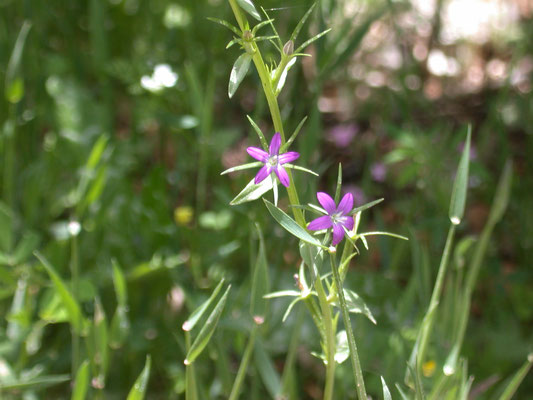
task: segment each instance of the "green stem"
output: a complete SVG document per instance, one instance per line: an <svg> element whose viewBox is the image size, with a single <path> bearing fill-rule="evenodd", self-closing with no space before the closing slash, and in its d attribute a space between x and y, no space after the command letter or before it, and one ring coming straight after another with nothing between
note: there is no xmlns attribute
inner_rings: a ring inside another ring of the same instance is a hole
<svg viewBox="0 0 533 400"><path fill-rule="evenodd" d="M344 324L348 335L348 341L350 352L350 356L359 400L366 400L367 398L363 376L358 353L349 315L348 307L347 307L344 295L342 281L341 281L339 272L337 268L335 254L330 253L331 265L337 291L339 302L343 317Z"/></svg>
<svg viewBox="0 0 533 400"><path fill-rule="evenodd" d="M298 311L296 321L292 330L292 333L289 345L288 352L284 365L282 379L282 394L287 398L291 397L289 395L290 389L294 379L294 366L296 359L297 351L299 346L301 329L304 321L304 316L303 309L299 307Z"/></svg>
<svg viewBox="0 0 533 400"><path fill-rule="evenodd" d="M254 52L253 57L253 61L261 81L264 92L269 108L275 131L280 133L282 142L282 146L286 141L284 130L277 98L272 86L272 80L263 59L260 51L256 43L252 43L252 47ZM239 7L234 0L228 0L232 9L241 31L245 31L249 26ZM297 192L295 188L292 173L289 168L287 171L291 184L287 189L290 205L293 206L300 204ZM299 225L305 228L306 224L302 211L296 207L291 207L294 217Z"/></svg>
<svg viewBox="0 0 533 400"><path fill-rule="evenodd" d="M446 273L449 258L453 241L456 226L452 223L449 229L445 246L439 268L429 307L424 319L425 321L422 327L422 332L418 346L417 353L417 360L418 368L422 368L429 338L433 327L433 323L436 309L439 303L442 290L442 287Z"/></svg>
<svg viewBox="0 0 533 400"><path fill-rule="evenodd" d="M75 300L78 301L79 277L79 263L78 240L77 234L71 237L71 258L70 262L71 276L71 286L72 294ZM71 331L72 341L72 361L71 359L72 376L76 376L77 370L78 372L80 353L80 338L73 328Z"/></svg>
<svg viewBox="0 0 533 400"><path fill-rule="evenodd" d="M258 329L258 325L255 325L252 330L245 352L231 391L229 398L229 400L238 400L241 389L251 356L253 352L255 341L256 334Z"/></svg>
<svg viewBox="0 0 533 400"><path fill-rule="evenodd" d="M335 360L334 358L336 349L335 336L335 328L332 316L330 303L328 301L320 277L317 277L314 285L317 293L322 313L322 322L324 326L326 344L325 342L326 362L326 379L324 393L324 400L329 400L333 399L335 364Z"/></svg>
<svg viewBox="0 0 533 400"><path fill-rule="evenodd" d="M198 398L197 388L196 384L195 375L194 364L190 364L186 366L186 400L197 400ZM188 352L189 348L190 348L191 342L190 332L186 331L185 332L186 351Z"/></svg>

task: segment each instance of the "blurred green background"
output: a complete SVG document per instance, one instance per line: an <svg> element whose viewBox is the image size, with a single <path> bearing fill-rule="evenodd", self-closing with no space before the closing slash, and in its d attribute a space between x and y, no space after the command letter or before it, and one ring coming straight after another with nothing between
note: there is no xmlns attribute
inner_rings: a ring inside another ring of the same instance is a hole
<svg viewBox="0 0 533 400"><path fill-rule="evenodd" d="M249 332L250 268L258 247L253 222L261 224L266 240L271 290L293 289L299 258L296 242L276 225L260 201L232 207L227 204L253 176L252 170L220 177L221 170L249 161L245 148L258 142L244 115L249 113L269 137L274 133L257 74L252 69L231 101L227 95L228 76L239 51L235 47L225 50L231 32L205 19L212 16L234 22L228 4L221 0L110 0L70 1L0 0L0 138L2 202L0 206L0 383L70 373L71 350L69 325L47 273L31 252L38 249L68 283L73 260L78 260L80 281L75 293L86 317L103 312L109 326L118 310L113 281L113 263L123 271L127 282L127 305L121 309L130 326L110 347L104 378L92 382L94 392L107 399L123 399L144 365L146 354L153 355L147 399L183 399L185 355L181 324L223 277L233 285L230 300L214 337L197 368L206 398L227 398ZM387 230L411 237L410 243L384 238L370 241L370 250L353 261L347 280L373 310L377 327L357 316L355 326L370 395L381 396L380 374L391 384L401 382L420 319L427 307L449 223L447 213L453 179L468 124L473 128L471 175L465 222L460 227L450 270L459 271L471 256L473 243L485 225L498 178L506 159L513 159L514 182L507 214L495 228L476 289L463 354L467 359L476 398L490 398L532 351L533 275L530 258L533 250L533 2L526 0L343 1L321 0L301 35L311 36L330 26L333 30L307 50L311 55L294 66L279 99L286 128L291 132L305 115L309 117L294 147L303 155L298 163L321 173L317 180L294 174L302 202L315 202L315 190L333 192L338 162L343 164L345 190L354 193L357 205L383 196L386 201L364 215L364 230ZM294 325L300 333L294 388L297 398L321 398L323 375L320 361L309 354L319 349L317 332L298 306L287 322L280 323L288 301L274 299L261 336L272 379L279 379ZM286 38L312 2L302 1L255 0L271 15L282 38ZM5 391L6 399L70 398L69 382L47 383L35 387ZM428 379L434 368L441 368L449 350L450 308L444 310L430 354L436 365L427 365ZM269 381L261 367L255 364L246 380L246 398L269 398ZM345 362L337 371L338 398L350 398L350 365ZM516 399L532 398L533 382L526 379ZM266 63L273 55L273 47L263 41ZM451 278L445 285L446 294L454 289Z"/></svg>

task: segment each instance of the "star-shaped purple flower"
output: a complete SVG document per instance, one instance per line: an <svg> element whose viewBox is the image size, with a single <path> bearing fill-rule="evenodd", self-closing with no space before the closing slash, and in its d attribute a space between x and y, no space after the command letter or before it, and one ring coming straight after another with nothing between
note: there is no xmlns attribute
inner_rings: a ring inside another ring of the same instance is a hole
<svg viewBox="0 0 533 400"><path fill-rule="evenodd" d="M350 193L345 194L337 207L332 197L323 192L317 192L317 200L328 214L315 219L308 224L308 229L313 231L333 228L333 236L332 245L336 245L341 242L345 234L344 229L345 228L349 231L353 229L354 225L354 220L352 216L348 215L352 210L354 201L353 195Z"/></svg>
<svg viewBox="0 0 533 400"><path fill-rule="evenodd" d="M289 177L285 169L282 165L293 161L300 157L298 152L290 152L279 154L279 152L281 145L281 134L276 132L271 141L268 152L256 147L248 147L247 150L248 154L264 164L264 165L258 172L255 178L255 185L261 182L265 179L273 172L276 174L280 182L286 187L290 185Z"/></svg>

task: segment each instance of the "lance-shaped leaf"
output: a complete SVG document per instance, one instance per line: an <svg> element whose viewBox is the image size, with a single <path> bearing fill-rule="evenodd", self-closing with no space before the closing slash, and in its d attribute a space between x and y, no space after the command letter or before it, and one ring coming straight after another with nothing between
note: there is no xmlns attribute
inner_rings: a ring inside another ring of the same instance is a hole
<svg viewBox="0 0 533 400"><path fill-rule="evenodd" d="M383 391L383 396L384 400L392 400L392 397L389 389L382 375L381 378L381 379Z"/></svg>
<svg viewBox="0 0 533 400"><path fill-rule="evenodd" d="M89 385L90 372L89 367L89 361L85 360L80 366L76 374L75 382L72 395L71 400L85 400L87 393Z"/></svg>
<svg viewBox="0 0 533 400"><path fill-rule="evenodd" d="M305 14L300 20L292 33L290 37L290 40L295 41L297 38L303 26L312 12L316 5L314 2Z"/></svg>
<svg viewBox="0 0 533 400"><path fill-rule="evenodd" d="M241 31L236 27L228 22L217 18L207 17L207 19L211 21L219 24L227 28L237 35L237 36L241 37L242 35Z"/></svg>
<svg viewBox="0 0 533 400"><path fill-rule="evenodd" d="M353 215L359 212L361 212L370 208L380 203L385 199L383 198L381 198L365 204L359 207L353 209L349 214L349 215Z"/></svg>
<svg viewBox="0 0 533 400"><path fill-rule="evenodd" d="M490 211L489 218L489 223L495 224L497 222L501 219L507 207L509 200L511 190L512 186L512 160L507 160L497 186L493 204Z"/></svg>
<svg viewBox="0 0 533 400"><path fill-rule="evenodd" d="M258 20L261 21L261 17L251 0L237 0L237 2L241 8L253 17Z"/></svg>
<svg viewBox="0 0 533 400"><path fill-rule="evenodd" d="M365 315L372 323L377 324L377 323L369 308L368 307L358 294L350 290L345 288L344 290L344 294L348 311L351 313L359 313ZM333 304L338 306L338 300Z"/></svg>
<svg viewBox="0 0 533 400"><path fill-rule="evenodd" d="M191 331L206 312L211 306L214 302L223 285L225 280L223 278L213 291L211 295L208 299L192 312L189 318L183 323L182 328L185 331Z"/></svg>
<svg viewBox="0 0 533 400"><path fill-rule="evenodd" d="M336 363L341 364L348 358L350 353L347 334L345 330L341 330L343 331L338 332L336 336L336 346L334 358Z"/></svg>
<svg viewBox="0 0 533 400"><path fill-rule="evenodd" d="M280 149L280 153L284 153L294 141L298 135L300 131L307 119L306 115L300 122L290 137L286 142L286 143L282 145Z"/></svg>
<svg viewBox="0 0 533 400"><path fill-rule="evenodd" d="M268 151L269 147L268 143L264 135L259 127L248 114L247 118L254 130L258 136L263 147L265 151ZM280 152L282 152L281 149Z"/></svg>
<svg viewBox="0 0 533 400"><path fill-rule="evenodd" d="M286 230L293 235L303 241L317 247L326 248L319 240L312 236L294 220L283 211L267 200L263 199L267 208L276 221Z"/></svg>
<svg viewBox="0 0 533 400"><path fill-rule="evenodd" d="M274 363L265 349L264 345L261 340L257 339L255 344L254 359L257 369L266 389L267 389L272 399L276 399L280 397L281 391L281 380L279 375L274 366Z"/></svg>
<svg viewBox="0 0 533 400"><path fill-rule="evenodd" d="M290 59L290 61L284 66L276 85L275 89L275 93L278 94L280 93L284 86L289 70L293 67L296 62L296 57ZM275 75L277 71L275 69L272 74ZM282 65L279 66L282 67Z"/></svg>
<svg viewBox="0 0 533 400"><path fill-rule="evenodd" d="M263 163L258 161L259 162L254 162L240 165L227 169L219 175L223 175L234 172L253 168L260 167L264 165Z"/></svg>
<svg viewBox="0 0 533 400"><path fill-rule="evenodd" d="M326 34L331 31L331 28L328 29L318 34L311 38L306 41L295 50L295 53L300 53L308 46Z"/></svg>
<svg viewBox="0 0 533 400"><path fill-rule="evenodd" d="M7 67L5 83L5 98L11 103L16 104L21 100L24 94L24 84L21 71L22 55L27 36L31 27L31 23L26 20L23 24L16 41Z"/></svg>
<svg viewBox="0 0 533 400"><path fill-rule="evenodd" d="M454 225L458 225L463 217L465 208L466 199L468 184L469 160L471 136L471 126L469 126L466 141L458 168L456 177L454 182L450 204L449 217L451 221Z"/></svg>
<svg viewBox="0 0 533 400"><path fill-rule="evenodd" d="M264 194L272 189L273 189L274 185L278 186L278 180L274 179L266 179L259 183L260 184L255 184L255 178L253 178L247 185L230 203L230 205L238 205L247 202L253 201L259 198Z"/></svg>
<svg viewBox="0 0 533 400"><path fill-rule="evenodd" d="M0 382L0 391L5 390L15 390L19 391L32 390L34 391L43 388L63 383L68 381L72 378L68 375L65 374L61 375L47 375L39 376L32 378L6 382L4 383Z"/></svg>
<svg viewBox="0 0 533 400"><path fill-rule="evenodd" d="M74 330L77 334L81 334L84 327L84 322L80 307L79 305L61 278L57 273L53 267L44 257L40 252L36 251L33 253L39 260L45 269L53 283L55 290L59 295L64 306L67 311L69 320Z"/></svg>
<svg viewBox="0 0 533 400"><path fill-rule="evenodd" d="M198 335L192 344L187 354L184 364L189 365L195 361L195 360L201 353L207 345L215 330L225 305L231 286L230 284L209 316L206 322L200 331Z"/></svg>
<svg viewBox="0 0 533 400"><path fill-rule="evenodd" d="M268 265L266 257L266 253L263 235L259 225L256 223L259 240L259 248L256 261L254 266L251 295L251 306L250 311L256 323L260 324L263 322L267 312L267 302L264 298L265 294L269 292L269 286Z"/></svg>
<svg viewBox="0 0 533 400"><path fill-rule="evenodd" d="M528 373L533 363L533 353L529 354L527 359L520 369L517 371L499 398L499 400L511 400L517 389Z"/></svg>
<svg viewBox="0 0 533 400"><path fill-rule="evenodd" d="M244 78L249 69L252 56L247 53L243 53L238 57L233 66L230 76L228 88L228 95L231 99Z"/></svg>
<svg viewBox="0 0 533 400"><path fill-rule="evenodd" d="M338 173L336 187L334 200L337 205L340 199L341 190L342 182L342 165L340 162L338 168Z"/></svg>
<svg viewBox="0 0 533 400"><path fill-rule="evenodd" d="M140 374L136 380L128 395L127 400L143 400L145 396L147 386L149 378L151 366L151 359L150 355L147 355L144 367Z"/></svg>
<svg viewBox="0 0 533 400"><path fill-rule="evenodd" d="M283 165L287 168L296 170L308 173L315 176L319 176L319 174L311 170L300 166L287 163Z"/></svg>

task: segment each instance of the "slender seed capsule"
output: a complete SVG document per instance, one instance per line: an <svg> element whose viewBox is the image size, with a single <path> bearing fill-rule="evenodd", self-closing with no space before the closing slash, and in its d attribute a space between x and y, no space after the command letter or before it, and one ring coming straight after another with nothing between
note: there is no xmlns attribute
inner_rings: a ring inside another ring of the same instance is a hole
<svg viewBox="0 0 533 400"><path fill-rule="evenodd" d="M289 56L293 54L294 50L294 41L292 40L288 40L283 47L283 51L285 55Z"/></svg>

